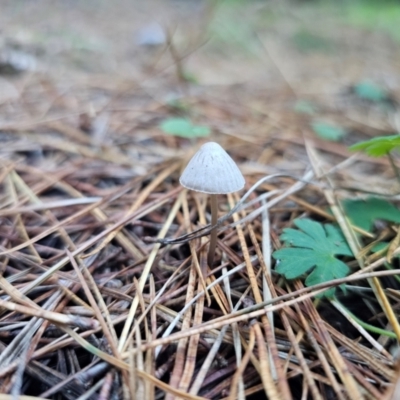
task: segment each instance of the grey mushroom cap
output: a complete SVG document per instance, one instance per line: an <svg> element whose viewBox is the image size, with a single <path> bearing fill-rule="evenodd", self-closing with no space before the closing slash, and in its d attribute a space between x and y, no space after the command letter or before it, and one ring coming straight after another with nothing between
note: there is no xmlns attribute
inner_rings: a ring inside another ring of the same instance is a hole
<svg viewBox="0 0 400 400"><path fill-rule="evenodd" d="M220 145L214 142L208 142L202 146L192 158L183 172L180 181L181 185L189 189L210 194L225 194L235 192L241 190L245 184L245 179L234 161Z"/></svg>

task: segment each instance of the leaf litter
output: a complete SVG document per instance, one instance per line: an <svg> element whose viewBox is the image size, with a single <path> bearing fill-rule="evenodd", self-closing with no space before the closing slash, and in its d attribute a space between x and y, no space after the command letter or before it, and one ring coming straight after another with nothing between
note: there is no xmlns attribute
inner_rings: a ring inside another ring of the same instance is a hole
<svg viewBox="0 0 400 400"><path fill-rule="evenodd" d="M56 79L37 72L21 85L18 100L0 105L2 114L1 134L0 213L1 258L0 295L0 393L51 398L233 399L238 398L301 399L389 398L399 370L392 350L400 338L397 324L399 304L398 259L372 252L374 243L390 243L392 255L400 254L397 238L398 187L388 160L351 155L345 135L333 144L313 135L308 117L285 105L297 103L286 89L276 89L271 111L265 111L265 95L241 89L239 99L233 86L222 93L206 94L199 90L180 99L210 126L210 139L220 143L238 163L246 178L246 191L266 175L271 176L250 192L245 204L229 218L223 219L241 199L239 195L221 196L219 212L222 219L213 266L206 265L208 238L201 229L210 224L210 209L205 196L185 190L179 184L179 176L191 156L206 139L193 137L197 127L185 119L184 130L190 130L190 139L163 133L159 123L175 117L163 90L170 91L177 83L171 75L152 102L154 94L143 101L149 89L136 82L134 94L122 90L126 80L88 78L65 97ZM317 105L326 101L322 111L368 139L377 127L362 125L318 95L308 101ZM370 195L380 196L371 206ZM346 208L350 201L358 213ZM339 286L346 288L344 292L334 290Z"/></svg>

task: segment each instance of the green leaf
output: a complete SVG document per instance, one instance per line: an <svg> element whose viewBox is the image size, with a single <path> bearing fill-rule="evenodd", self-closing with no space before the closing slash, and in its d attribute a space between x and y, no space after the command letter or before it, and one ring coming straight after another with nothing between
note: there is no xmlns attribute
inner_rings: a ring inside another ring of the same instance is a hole
<svg viewBox="0 0 400 400"><path fill-rule="evenodd" d="M374 253L381 251L388 248L389 244L388 242L378 242L371 248L371 252Z"/></svg>
<svg viewBox="0 0 400 400"><path fill-rule="evenodd" d="M367 100L373 102L381 102L387 100L387 94L385 90L371 82L367 81L363 81L355 85L354 89L355 93L360 99Z"/></svg>
<svg viewBox="0 0 400 400"><path fill-rule="evenodd" d="M353 224L367 231L371 231L373 226L373 222L378 219L398 223L400 223L400 210L392 204L383 199L372 197L365 199L359 199L355 200L347 199L342 202L346 214Z"/></svg>
<svg viewBox="0 0 400 400"><path fill-rule="evenodd" d="M293 279L298 278L304 274L309 273L305 281L306 286L309 286L329 281L333 279L345 277L350 270L346 264L335 257L338 255L353 256L353 255L340 230L336 227L330 224L323 225L309 219L297 219L293 222L298 229L285 228L282 235L280 237L286 247L274 252L272 256L279 261L276 267L277 272L284 275L288 279ZM326 291L323 295L330 296L334 294L335 289L333 288Z"/></svg>
<svg viewBox="0 0 400 400"><path fill-rule="evenodd" d="M210 129L205 126L201 126L193 125L189 119L183 118L169 118L160 123L160 129L165 133L176 136L187 138L205 137L210 135Z"/></svg>
<svg viewBox="0 0 400 400"><path fill-rule="evenodd" d="M338 141L344 136L348 133L347 132L346 130L342 128L328 123L316 121L312 123L312 128L317 135L322 138L326 140L333 141Z"/></svg>
<svg viewBox="0 0 400 400"><path fill-rule="evenodd" d="M353 151L363 150L367 155L374 157L378 157L386 155L390 152L399 147L400 147L400 135L396 134L397 135L382 136L376 137L366 141L358 143L348 148Z"/></svg>

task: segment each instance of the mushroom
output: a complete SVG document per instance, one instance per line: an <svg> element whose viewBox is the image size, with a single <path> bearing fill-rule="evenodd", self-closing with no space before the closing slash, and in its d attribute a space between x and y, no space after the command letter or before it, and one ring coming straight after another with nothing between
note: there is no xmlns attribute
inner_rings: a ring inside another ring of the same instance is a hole
<svg viewBox="0 0 400 400"><path fill-rule="evenodd" d="M216 225L218 218L218 211L217 194L226 194L238 191L244 187L245 181L242 174L234 161L220 145L214 142L208 142L203 145L192 158L183 172L180 179L180 184L186 188L200 192L210 194L211 202L211 226ZM214 228L211 232L210 242L207 261L211 269L213 263L217 239L217 230Z"/></svg>

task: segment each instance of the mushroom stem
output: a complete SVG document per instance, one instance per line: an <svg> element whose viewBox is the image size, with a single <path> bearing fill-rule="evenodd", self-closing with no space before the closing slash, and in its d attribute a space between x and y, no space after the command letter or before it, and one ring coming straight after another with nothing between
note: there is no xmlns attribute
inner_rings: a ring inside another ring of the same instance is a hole
<svg viewBox="0 0 400 400"><path fill-rule="evenodd" d="M207 260L209 266L211 269L213 265L216 246L217 240L217 228L215 228L211 231L209 248ZM211 199L211 224L212 226L216 224L218 219L218 205L217 196L216 194L212 194L210 195Z"/></svg>

